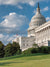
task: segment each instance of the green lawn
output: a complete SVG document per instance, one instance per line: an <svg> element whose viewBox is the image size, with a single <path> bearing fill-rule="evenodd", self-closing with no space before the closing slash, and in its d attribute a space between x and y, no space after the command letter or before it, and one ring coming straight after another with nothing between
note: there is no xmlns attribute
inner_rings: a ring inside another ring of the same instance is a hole
<svg viewBox="0 0 50 67"><path fill-rule="evenodd" d="M4 59L0 59L0 67L50 67L50 54L46 55L38 55L28 56L24 57L26 56L22 57L21 57L15 58L17 57L6 59L8 60Z"/></svg>

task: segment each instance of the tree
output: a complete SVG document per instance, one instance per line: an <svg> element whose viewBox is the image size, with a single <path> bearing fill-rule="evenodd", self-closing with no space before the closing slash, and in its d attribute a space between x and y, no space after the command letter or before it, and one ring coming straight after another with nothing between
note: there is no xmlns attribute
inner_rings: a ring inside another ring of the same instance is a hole
<svg viewBox="0 0 50 67"><path fill-rule="evenodd" d="M8 57L13 55L13 47L11 43L8 43L5 47L5 57Z"/></svg>
<svg viewBox="0 0 50 67"><path fill-rule="evenodd" d="M5 57L14 56L12 55L19 54L21 52L19 44L15 42L11 43L8 43L5 47Z"/></svg>
<svg viewBox="0 0 50 67"><path fill-rule="evenodd" d="M0 58L4 57L5 52L4 49L4 45L0 40Z"/></svg>
<svg viewBox="0 0 50 67"><path fill-rule="evenodd" d="M13 54L20 54L21 52L20 48L19 43L13 42L12 47L13 45Z"/></svg>

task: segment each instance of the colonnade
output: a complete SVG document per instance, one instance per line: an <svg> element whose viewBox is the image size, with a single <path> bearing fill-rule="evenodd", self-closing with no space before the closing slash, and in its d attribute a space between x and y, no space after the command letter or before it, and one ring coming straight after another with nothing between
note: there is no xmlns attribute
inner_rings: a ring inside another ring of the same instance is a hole
<svg viewBox="0 0 50 67"><path fill-rule="evenodd" d="M44 28L37 32L36 33L36 43L44 43L42 42L46 43L45 42L50 40L50 26L49 26L45 28Z"/></svg>

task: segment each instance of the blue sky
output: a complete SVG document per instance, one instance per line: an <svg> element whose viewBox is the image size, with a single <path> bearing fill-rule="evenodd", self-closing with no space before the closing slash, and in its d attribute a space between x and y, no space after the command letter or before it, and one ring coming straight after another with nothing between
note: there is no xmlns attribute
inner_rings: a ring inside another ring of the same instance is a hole
<svg viewBox="0 0 50 67"><path fill-rule="evenodd" d="M40 6L42 15L44 15L47 21L50 21L50 0L0 0L0 42L1 40L4 44L8 44L7 43L12 41L13 39L17 37L16 34L21 35L22 35L26 36L27 34L27 29L29 26L29 24L31 20L32 16L34 16L36 11L38 1L40 4Z"/></svg>

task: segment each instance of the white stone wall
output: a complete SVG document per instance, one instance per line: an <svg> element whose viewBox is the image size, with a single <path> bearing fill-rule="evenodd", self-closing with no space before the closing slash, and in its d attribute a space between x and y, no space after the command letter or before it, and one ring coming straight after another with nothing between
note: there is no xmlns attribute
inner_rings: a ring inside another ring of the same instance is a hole
<svg viewBox="0 0 50 67"><path fill-rule="evenodd" d="M19 42L20 46L20 47L22 50L23 51L27 49L32 47L34 43L35 38L33 37L21 37Z"/></svg>
<svg viewBox="0 0 50 67"><path fill-rule="evenodd" d="M36 43L40 44L39 45L39 46L43 45L44 46L48 46L48 42L50 39L50 21L48 22L47 22L44 24L35 29L36 35Z"/></svg>
<svg viewBox="0 0 50 67"><path fill-rule="evenodd" d="M29 48L33 47L33 45L35 41L35 37L19 37L13 40L13 42L15 42L19 43L20 47L22 50L23 51Z"/></svg>
<svg viewBox="0 0 50 67"><path fill-rule="evenodd" d="M28 30L28 37L35 36L35 29L31 29L33 30Z"/></svg>

